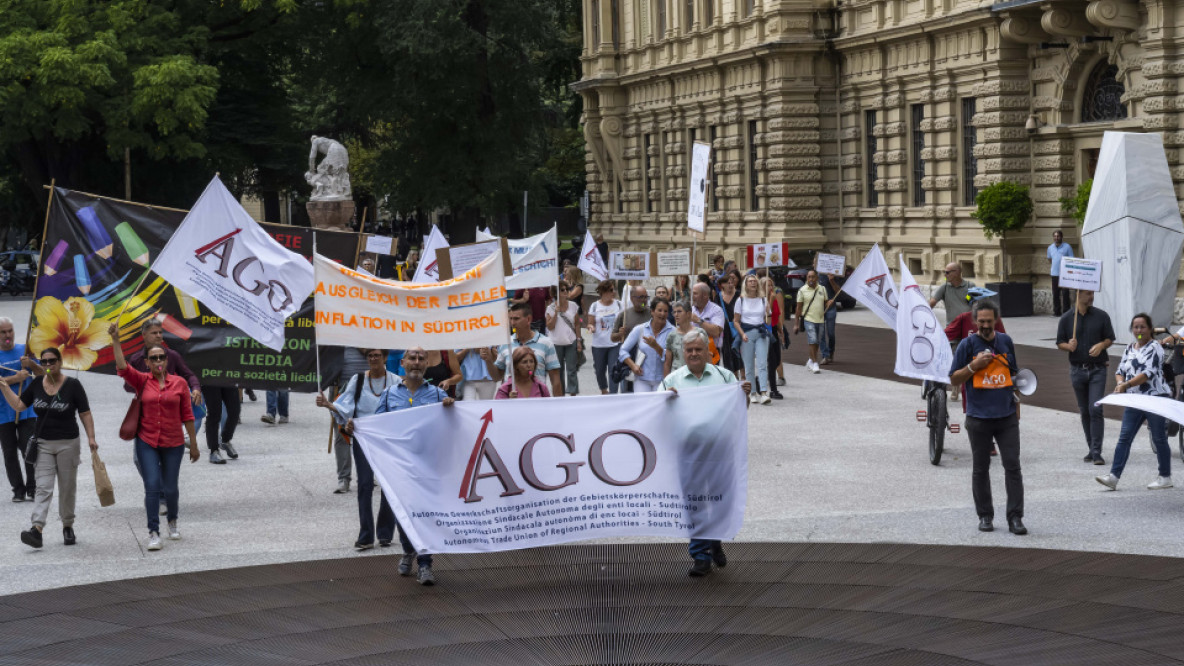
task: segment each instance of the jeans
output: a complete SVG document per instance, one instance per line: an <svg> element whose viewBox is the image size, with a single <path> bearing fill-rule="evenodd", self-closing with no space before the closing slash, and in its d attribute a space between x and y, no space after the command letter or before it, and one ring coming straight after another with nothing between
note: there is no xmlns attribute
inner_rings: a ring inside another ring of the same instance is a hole
<svg viewBox="0 0 1184 666"><path fill-rule="evenodd" d="M1052 297L1054 313L1057 317L1071 309L1070 289L1059 287L1059 276L1051 276L1052 286Z"/></svg>
<svg viewBox="0 0 1184 666"><path fill-rule="evenodd" d="M1132 442L1145 420L1149 429L1152 442L1158 461L1158 476L1169 477L1171 473L1171 449L1167 438L1165 417L1128 407L1124 411L1119 438L1114 451L1111 472L1114 476L1121 477L1128 458Z"/></svg>
<svg viewBox="0 0 1184 666"><path fill-rule="evenodd" d="M352 445L352 452L357 470L357 494L360 526L358 542L364 544L372 544L375 539L376 526L373 511L372 495L375 487L375 481L373 471L359 444L355 440ZM380 491L380 507L377 519L377 538L381 541L388 541L393 538L396 524L395 516L386 498Z"/></svg>
<svg viewBox="0 0 1184 666"><path fill-rule="evenodd" d="M134 442L137 465L143 481L145 494L144 505L146 510L148 531L159 533L160 529L159 512L160 500L162 493L167 507L167 521L172 522L177 520L179 493L178 486L179 472L186 448L184 445L169 447L153 447L137 437Z"/></svg>
<svg viewBox="0 0 1184 666"><path fill-rule="evenodd" d="M822 333L819 340L821 355L822 358L832 358L835 350L836 342L836 333L837 311L837 307L826 310L825 315Z"/></svg>
<svg viewBox="0 0 1184 666"><path fill-rule="evenodd" d="M278 391L266 391L266 413L272 416L278 415L285 418L289 416L289 402L290 392L286 390Z"/></svg>
<svg viewBox="0 0 1184 666"><path fill-rule="evenodd" d="M741 342L741 351L745 372L746 379L752 382L753 389L759 393L769 390L767 361L769 353L770 336L766 333L762 333L758 328L744 333L748 336L748 342Z"/></svg>
<svg viewBox="0 0 1184 666"><path fill-rule="evenodd" d="M1104 430L1104 416L1102 406L1095 404L1105 396L1108 371L1107 366L1100 366L1088 368L1072 364L1070 374L1071 383L1077 400L1081 422L1089 452L1093 456L1101 456Z"/></svg>
<svg viewBox="0 0 1184 666"><path fill-rule="evenodd" d="M592 347L594 368L598 386L601 391L607 390L614 394L618 392L617 382L613 381L609 371L616 362L619 356L620 345L615 345L611 347Z"/></svg>
<svg viewBox="0 0 1184 666"><path fill-rule="evenodd" d="M688 551L692 560L710 560L712 557L712 552L713 548L719 548L722 542L718 540L698 539L690 539Z"/></svg>
<svg viewBox="0 0 1184 666"><path fill-rule="evenodd" d="M241 411L241 405L237 387L203 387L202 392L207 411L207 420L205 432L208 448L211 452L219 450L221 441L232 441ZM221 439L219 439L219 428L217 424L221 424ZM227 417L222 420L224 409Z"/></svg>
<svg viewBox="0 0 1184 666"><path fill-rule="evenodd" d="M569 345L555 345L556 351L560 365L559 371L564 392L568 395L575 395L579 393L577 360L577 343L573 343Z"/></svg>
<svg viewBox="0 0 1184 666"><path fill-rule="evenodd" d="M31 522L35 527L44 528L53 496L56 479L59 495L58 508L63 527L72 526L74 522L77 478L77 469L80 463L80 440L76 437L68 440L40 440L38 447L38 452L35 469L37 483Z"/></svg>
<svg viewBox="0 0 1184 666"><path fill-rule="evenodd" d="M996 443L1005 474L1005 484L1007 495L1007 518L1022 518L1024 513L1022 472L1019 459L1020 453L1020 443L1018 415L1014 414L1008 417L993 419L981 419L967 415L965 423L972 450L972 489L977 515L981 518L994 518L994 511L989 473L991 458L992 442Z"/></svg>
<svg viewBox="0 0 1184 666"><path fill-rule="evenodd" d="M18 424L14 421L0 425L0 448L3 454L3 462L9 483L14 494L20 493L23 497L29 492L35 491L35 478L34 465L24 460L24 444L32 434L36 425L36 418L24 418Z"/></svg>

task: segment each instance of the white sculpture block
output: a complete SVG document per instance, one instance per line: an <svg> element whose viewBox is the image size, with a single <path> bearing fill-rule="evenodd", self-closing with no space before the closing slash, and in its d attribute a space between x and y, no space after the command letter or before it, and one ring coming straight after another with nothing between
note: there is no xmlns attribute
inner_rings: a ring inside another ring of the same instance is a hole
<svg viewBox="0 0 1184 666"><path fill-rule="evenodd" d="M1103 260L1101 291L1096 294L1095 305L1109 313L1119 342L1130 343L1129 323L1135 314L1145 311L1151 315L1156 326L1167 326L1171 321L1184 240L1184 222L1181 218L1170 172L1160 135L1105 131L1082 234L1084 257Z"/></svg>
<svg viewBox="0 0 1184 666"><path fill-rule="evenodd" d="M311 149L309 157L309 169L305 175L306 181L314 188L309 201L342 201L352 199L352 194L348 170L349 160L347 149L337 141L326 137L320 137L313 135L311 139ZM320 153L325 156L318 165L315 161Z"/></svg>

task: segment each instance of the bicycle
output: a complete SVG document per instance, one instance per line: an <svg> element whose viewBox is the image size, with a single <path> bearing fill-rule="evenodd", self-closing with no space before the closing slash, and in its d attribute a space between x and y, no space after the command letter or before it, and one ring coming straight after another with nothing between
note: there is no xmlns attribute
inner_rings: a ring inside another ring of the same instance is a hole
<svg viewBox="0 0 1184 666"><path fill-rule="evenodd" d="M926 380L923 384L923 398L926 402L927 409L917 411L916 416L917 420L926 424L929 431L928 441L929 459L932 465L939 465L944 449L944 437L947 430L954 435L960 432L960 425L956 423L950 423L947 405L948 384Z"/></svg>

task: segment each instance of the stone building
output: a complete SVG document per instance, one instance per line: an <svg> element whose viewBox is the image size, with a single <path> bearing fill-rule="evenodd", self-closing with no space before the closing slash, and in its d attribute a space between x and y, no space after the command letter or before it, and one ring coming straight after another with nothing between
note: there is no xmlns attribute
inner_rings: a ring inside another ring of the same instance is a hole
<svg viewBox="0 0 1184 666"><path fill-rule="evenodd" d="M699 267L710 252L740 258L745 244L781 240L803 249L829 248L856 263L878 241L893 265L902 252L919 282L938 282L943 264L956 260L979 284L1000 279L1003 256L999 240L987 240L971 213L977 189L1004 179L1031 185L1036 214L1025 230L1006 239L1010 277L1035 283L1037 310L1049 309L1046 248L1056 228L1079 250L1079 228L1058 203L1093 173L1103 131L1162 132L1175 182L1184 181L1181 161L1184 58L1176 55L1184 37L1173 36L1184 17L1174 2L1095 0L979 2L959 0L584 0L583 78L572 86L583 96L592 227L617 244L654 249L692 244L684 223L689 147L693 141L711 142L714 162L706 238L700 239Z"/></svg>

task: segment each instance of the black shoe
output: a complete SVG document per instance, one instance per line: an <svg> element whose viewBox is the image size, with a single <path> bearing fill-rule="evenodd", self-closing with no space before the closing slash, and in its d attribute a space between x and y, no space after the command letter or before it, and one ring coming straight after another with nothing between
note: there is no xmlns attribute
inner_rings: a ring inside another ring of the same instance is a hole
<svg viewBox="0 0 1184 666"><path fill-rule="evenodd" d="M221 447L222 449L230 459L238 459L239 455L234 447L231 442L227 441L226 442L222 442Z"/></svg>
<svg viewBox="0 0 1184 666"><path fill-rule="evenodd" d="M1091 453L1089 453L1084 456L1083 461L1083 462L1088 463L1093 463L1094 459L1094 455Z"/></svg>
<svg viewBox="0 0 1184 666"><path fill-rule="evenodd" d="M257 401L257 397L255 393L252 389L245 389L244 392L250 401L253 402Z"/></svg>
<svg viewBox="0 0 1184 666"><path fill-rule="evenodd" d="M1102 456L1098 455L1093 457L1093 465L1105 465L1106 463Z"/></svg>
<svg viewBox="0 0 1184 666"><path fill-rule="evenodd" d="M784 395L779 392L774 390L769 392L769 397L775 400L780 400L784 399Z"/></svg>
<svg viewBox="0 0 1184 666"><path fill-rule="evenodd" d="M36 492L35 486L34 488L28 488L26 491L26 501L34 501Z"/></svg>
<svg viewBox="0 0 1184 666"><path fill-rule="evenodd" d="M717 567L722 568L726 567L728 562L727 557L720 543L718 543L711 546L711 556L712 560Z"/></svg>
<svg viewBox="0 0 1184 666"><path fill-rule="evenodd" d="M63 527L63 532L64 544L68 546L76 544L76 537L74 532L71 526Z"/></svg>
<svg viewBox="0 0 1184 666"><path fill-rule="evenodd" d="M364 543L360 541L356 541L354 545L355 549L360 551L374 548L374 543L372 542Z"/></svg>
<svg viewBox="0 0 1184 666"><path fill-rule="evenodd" d="M696 559L693 565L688 572L688 576L695 577L703 577L707 575L711 572L712 562L710 559Z"/></svg>
<svg viewBox="0 0 1184 666"><path fill-rule="evenodd" d="M25 492L22 488L22 490L14 491L12 498L12 502L16 503L25 502Z"/></svg>
<svg viewBox="0 0 1184 666"><path fill-rule="evenodd" d="M1019 535L1025 535L1029 532L1022 522L1022 519L1018 517L1008 519L1009 531L1014 534Z"/></svg>
<svg viewBox="0 0 1184 666"><path fill-rule="evenodd" d="M379 542L379 546L384 548L389 547L391 546L392 540L390 539L380 539Z"/></svg>
<svg viewBox="0 0 1184 666"><path fill-rule="evenodd" d="M36 549L42 548L43 542L41 531L31 527L29 530L21 531L21 542Z"/></svg>
<svg viewBox="0 0 1184 666"><path fill-rule="evenodd" d="M989 532L993 531L993 523L992 518L985 517L981 517L979 523L978 530L984 532Z"/></svg>
<svg viewBox="0 0 1184 666"><path fill-rule="evenodd" d="M208 459L210 463L219 465L226 464L226 460L222 457L218 450L215 450L210 452Z"/></svg>

